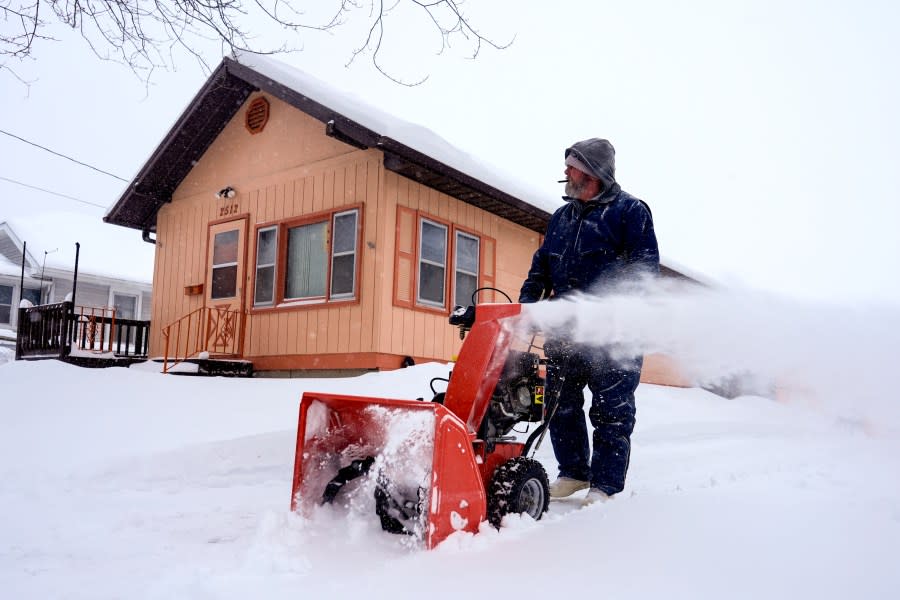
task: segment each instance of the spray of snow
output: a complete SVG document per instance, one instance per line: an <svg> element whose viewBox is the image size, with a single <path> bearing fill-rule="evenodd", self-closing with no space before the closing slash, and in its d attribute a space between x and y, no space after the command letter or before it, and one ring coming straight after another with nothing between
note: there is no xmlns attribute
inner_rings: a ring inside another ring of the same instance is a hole
<svg viewBox="0 0 900 600"><path fill-rule="evenodd" d="M525 306L526 327L539 328L550 335L569 336L577 343L606 347L615 356L624 357L644 353L662 353L677 359L681 371L692 384L710 387L731 387L734 391L809 403L835 416L883 433L900 428L900 406L889 390L894 358L899 351L900 311L890 307L811 304L746 289L721 290L657 280L604 296L580 295L553 302Z"/></svg>

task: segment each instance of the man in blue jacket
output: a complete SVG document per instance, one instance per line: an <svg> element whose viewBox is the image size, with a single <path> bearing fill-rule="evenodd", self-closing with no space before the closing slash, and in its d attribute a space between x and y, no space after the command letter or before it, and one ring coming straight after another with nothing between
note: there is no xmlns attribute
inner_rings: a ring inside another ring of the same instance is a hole
<svg viewBox="0 0 900 600"><path fill-rule="evenodd" d="M528 275L521 288L519 302L530 303L545 299L558 299L574 292L602 294L659 273L659 254L650 210L644 202L622 190L615 178L615 149L606 139L592 138L574 144L565 151L566 203L552 215L543 243L535 253ZM558 405L549 427L551 441L559 467L559 476L550 487L551 497L562 498L589 487L584 504L605 500L623 489L630 456L630 438L635 422L634 392L639 382L643 357L612 356L609 348L569 343L564 334L549 332L544 348L548 359L548 397L552 399L559 389ZM593 451L589 446L586 422L583 413L585 385L593 396L589 415L593 430Z"/></svg>

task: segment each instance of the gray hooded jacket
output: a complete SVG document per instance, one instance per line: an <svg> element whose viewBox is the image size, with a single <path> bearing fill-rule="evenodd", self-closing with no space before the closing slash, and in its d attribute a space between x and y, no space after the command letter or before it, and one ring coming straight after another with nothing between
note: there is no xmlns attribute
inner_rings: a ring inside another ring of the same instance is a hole
<svg viewBox="0 0 900 600"><path fill-rule="evenodd" d="M576 143L565 151L566 158L572 154L602 182L602 191L597 197L584 202L565 196L566 203L552 215L543 243L534 254L531 267L520 292L519 302L535 302L544 298L559 297L573 291L602 293L625 281L635 280L646 274L656 275L659 271L659 253L650 210L646 203L622 190L615 178L615 151L611 143L603 139L593 138Z"/></svg>

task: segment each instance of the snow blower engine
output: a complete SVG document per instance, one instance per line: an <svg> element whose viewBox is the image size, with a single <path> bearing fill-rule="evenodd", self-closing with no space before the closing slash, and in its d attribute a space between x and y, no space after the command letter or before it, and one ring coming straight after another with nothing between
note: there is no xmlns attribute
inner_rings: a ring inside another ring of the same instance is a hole
<svg viewBox="0 0 900 600"><path fill-rule="evenodd" d="M503 515L522 512L538 520L546 510L549 502L548 477L542 465L527 454L543 436L545 425L544 382L539 372L541 361L531 342L524 351L512 349L515 336L513 322L521 311L521 304L482 304L454 310L449 323L459 327L465 339L444 392L435 393L431 401L392 399L304 392L300 405L291 508L308 516L324 504L335 504L360 513L377 515L384 530L414 536L430 549L456 531L476 532L484 519L499 528ZM520 422L540 422L525 442L517 441L513 427Z"/></svg>

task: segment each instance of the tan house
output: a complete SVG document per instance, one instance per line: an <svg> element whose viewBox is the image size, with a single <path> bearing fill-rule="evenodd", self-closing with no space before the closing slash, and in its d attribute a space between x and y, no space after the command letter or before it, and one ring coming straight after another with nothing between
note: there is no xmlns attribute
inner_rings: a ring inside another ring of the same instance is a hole
<svg viewBox="0 0 900 600"><path fill-rule="evenodd" d="M491 181L474 161L429 132L337 92L321 82L271 59L248 56L223 60L104 220L143 231L144 240L156 243L150 355L180 357L202 352L251 360L255 371L298 372L397 368L410 361L451 360L462 342L446 320L454 304L468 304L476 288L495 287L515 297L551 215ZM505 301L498 293L480 292L479 301Z"/></svg>

